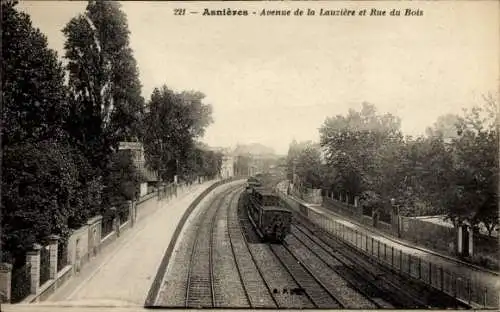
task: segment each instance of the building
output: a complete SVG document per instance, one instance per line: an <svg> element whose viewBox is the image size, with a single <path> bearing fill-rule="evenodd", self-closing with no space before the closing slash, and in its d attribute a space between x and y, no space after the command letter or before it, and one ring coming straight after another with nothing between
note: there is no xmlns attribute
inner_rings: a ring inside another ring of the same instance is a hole
<svg viewBox="0 0 500 312"><path fill-rule="evenodd" d="M221 179L229 178L234 176L234 158L233 156L228 154L224 154L223 156L220 175L221 174Z"/></svg>

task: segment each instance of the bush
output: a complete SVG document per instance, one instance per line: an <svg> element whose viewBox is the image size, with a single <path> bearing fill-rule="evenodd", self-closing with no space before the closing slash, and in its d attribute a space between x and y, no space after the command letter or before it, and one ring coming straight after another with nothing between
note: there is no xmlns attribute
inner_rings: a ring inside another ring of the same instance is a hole
<svg viewBox="0 0 500 312"><path fill-rule="evenodd" d="M104 187L102 200L103 202L101 212L104 213L113 206L117 208L117 212L125 214L129 207L125 207L124 202L135 199L139 190L137 186L139 182L137 173L130 154L126 152L120 152L113 155L106 175L104 179Z"/></svg>
<svg viewBox="0 0 500 312"><path fill-rule="evenodd" d="M89 212L85 208L85 198L81 195L86 192L86 188L81 186L79 180L79 171L73 155L74 150L68 146L50 140L33 143L27 143L10 147L4 149L2 188L3 219L2 246L11 258L23 257L25 251L31 247L33 243L43 241L49 234L57 234L67 237L69 233L68 220L73 218L77 223L82 222L88 218Z"/></svg>

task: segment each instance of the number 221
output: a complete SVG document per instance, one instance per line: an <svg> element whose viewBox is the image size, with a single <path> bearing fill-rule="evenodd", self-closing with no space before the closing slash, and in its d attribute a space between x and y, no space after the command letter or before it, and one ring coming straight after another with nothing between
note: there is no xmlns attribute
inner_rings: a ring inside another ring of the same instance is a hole
<svg viewBox="0 0 500 312"><path fill-rule="evenodd" d="M174 15L185 15L185 9L174 9Z"/></svg>

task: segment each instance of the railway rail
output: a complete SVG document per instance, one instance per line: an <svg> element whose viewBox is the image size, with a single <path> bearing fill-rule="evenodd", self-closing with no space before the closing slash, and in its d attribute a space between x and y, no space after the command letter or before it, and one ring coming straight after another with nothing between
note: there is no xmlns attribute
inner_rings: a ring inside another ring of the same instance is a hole
<svg viewBox="0 0 500 312"><path fill-rule="evenodd" d="M238 206L240 202L239 197L240 193L235 193L232 198L230 204L231 206L227 215L227 221L232 250L239 269L240 278L246 290L248 300L251 308L273 308L278 307L278 303L271 294L271 290L268 285L264 280L262 272L256 264L256 262L251 253L238 218Z"/></svg>
<svg viewBox="0 0 500 312"><path fill-rule="evenodd" d="M163 293L163 299L158 305L173 307L194 308L344 308L352 309L401 308L427 308L424 302L418 298L420 294L406 284L394 282L389 273L379 268L314 226L298 216L294 220L291 231L282 244L265 244L260 241L244 210L243 203L243 187L237 186L223 191L213 197L207 207L194 216L176 250L177 256L165 275L169 274ZM433 307L451 307L445 303L433 302Z"/></svg>
<svg viewBox="0 0 500 312"><path fill-rule="evenodd" d="M384 295L379 296L387 299L395 308L445 308L468 309L468 306L445 295L428 289L404 278L395 275L391 272L366 259L348 246L330 236L329 234L317 227L309 221L299 216L294 227L293 232L296 237L299 232L302 238L306 237L313 241L339 262L343 264L343 268L349 270L349 274L355 279L352 281L360 286L360 282L373 287ZM362 291L363 287L355 287Z"/></svg>

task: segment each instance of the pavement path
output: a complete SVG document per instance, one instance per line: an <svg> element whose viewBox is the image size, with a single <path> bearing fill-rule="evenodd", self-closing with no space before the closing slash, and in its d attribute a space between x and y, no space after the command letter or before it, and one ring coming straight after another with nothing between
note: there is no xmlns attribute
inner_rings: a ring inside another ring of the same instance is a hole
<svg viewBox="0 0 500 312"><path fill-rule="evenodd" d="M209 181L202 184L192 185L176 198L163 200L157 210L142 219L132 228L123 233L119 239L111 244L85 265L80 273L69 281L48 298L46 302L75 303L82 305L94 305L100 302L118 306L143 306L147 295L163 257L178 223L185 211L195 198L216 181Z"/></svg>

